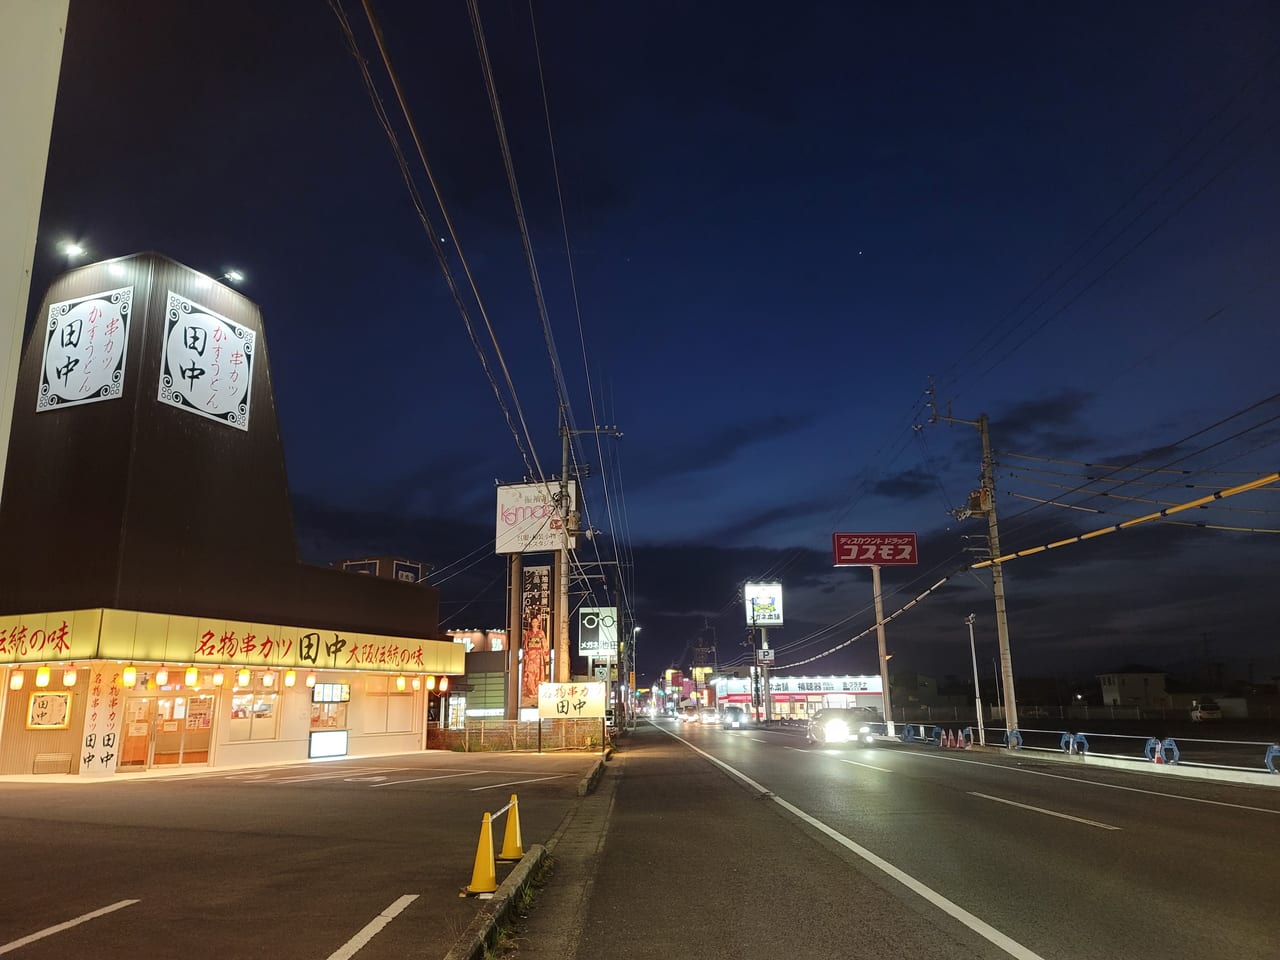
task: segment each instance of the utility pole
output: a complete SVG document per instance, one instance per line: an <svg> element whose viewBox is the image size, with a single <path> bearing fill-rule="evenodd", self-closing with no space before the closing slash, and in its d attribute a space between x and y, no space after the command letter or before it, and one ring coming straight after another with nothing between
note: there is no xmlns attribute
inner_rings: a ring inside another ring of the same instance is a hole
<svg viewBox="0 0 1280 960"><path fill-rule="evenodd" d="M891 737L895 735L895 729L892 713L890 683L888 669L889 656L886 651L886 642L880 571L878 563L871 566L873 577L874 608L876 619L879 664L882 686L882 705L886 727L886 734Z"/></svg>
<svg viewBox="0 0 1280 960"><path fill-rule="evenodd" d="M562 538L560 551L556 555L557 619L553 650L555 661L555 682L566 683L570 680L569 660L569 580L570 550L577 544L573 539L580 531L580 514L570 510L569 479L571 437L585 434L608 435L619 439L623 434L615 427L607 426L581 430L570 430L567 409L562 405L560 411L560 433L562 441L562 468L559 480L558 510L560 517Z"/></svg>
<svg viewBox="0 0 1280 960"><path fill-rule="evenodd" d="M988 540L990 552L996 624L999 648L1006 728L1010 733L1017 729L1018 723L1010 647L1002 564L996 560L1001 554L997 516L994 462L990 441L989 418L985 412L975 421L939 414L932 384L928 392L928 404L931 409L930 423L941 421L951 424L960 423L976 427L980 431L982 446L981 487L970 495L968 506L955 512L958 519L985 515L988 523Z"/></svg>

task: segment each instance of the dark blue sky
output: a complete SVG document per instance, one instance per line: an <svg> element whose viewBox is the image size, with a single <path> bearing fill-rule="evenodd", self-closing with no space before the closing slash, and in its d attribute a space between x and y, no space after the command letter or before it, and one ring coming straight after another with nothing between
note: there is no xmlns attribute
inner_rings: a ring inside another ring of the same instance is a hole
<svg viewBox="0 0 1280 960"><path fill-rule="evenodd" d="M750 576L780 576L787 592L780 664L816 655L869 626L867 573L829 568L833 530L919 530L921 568L886 575L888 610L963 563L981 525L947 516L977 482L977 431L920 424L930 374L958 416L992 415L1006 549L1023 547L1157 508L1147 503L1067 493L1085 467L1013 457L1194 470L1193 475L1152 474L1113 493L1177 503L1201 491L1151 485L1159 479L1221 487L1280 466L1275 400L1179 445L1187 436L1280 391L1277 257L1280 226L1280 11L1270 2L1210 4L899 4L875 11L852 4L534 4L582 321L574 310L527 3L481 2L484 27L548 308L577 424L615 423L626 436L586 450L590 520L635 563L630 598L643 629L642 677L681 660L706 617L726 662L744 652L736 585ZM215 16L161 0L136 0L122 7L72 0L32 300L62 266L57 242L78 237L95 260L151 248L215 275L234 264L264 312L301 550L308 561L386 551L449 566L492 539L493 483L527 473L428 244L334 14L325 2L221 2ZM1275 536L1153 525L1008 566L1014 663L1019 672L1089 675L1133 659L1194 673L1207 653L1238 673L1276 674ZM559 467L553 382L465 4L381 0L375 9L548 474ZM980 644L994 652L990 589L965 574L889 628L895 668L964 674L968 660L963 615L977 611ZM491 557L440 583L446 626L500 624L502 564ZM1263 490L1194 517L1208 524L1280 530L1280 493ZM423 192L429 194L358 3L345 6ZM809 673L875 672L874 642L862 641L801 668ZM1041 505L1016 494L1112 511L1104 514Z"/></svg>

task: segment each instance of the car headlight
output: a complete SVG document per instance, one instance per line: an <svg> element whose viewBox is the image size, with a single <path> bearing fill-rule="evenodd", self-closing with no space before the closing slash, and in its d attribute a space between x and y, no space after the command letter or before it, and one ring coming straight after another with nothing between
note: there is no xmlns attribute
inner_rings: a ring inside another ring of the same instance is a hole
<svg viewBox="0 0 1280 960"><path fill-rule="evenodd" d="M862 725L859 730L860 734L867 734L871 733L870 727L866 725Z"/></svg>
<svg viewBox="0 0 1280 960"><path fill-rule="evenodd" d="M849 729L847 723L841 720L831 720L824 726L824 734L825 738L828 742L837 741L848 741Z"/></svg>

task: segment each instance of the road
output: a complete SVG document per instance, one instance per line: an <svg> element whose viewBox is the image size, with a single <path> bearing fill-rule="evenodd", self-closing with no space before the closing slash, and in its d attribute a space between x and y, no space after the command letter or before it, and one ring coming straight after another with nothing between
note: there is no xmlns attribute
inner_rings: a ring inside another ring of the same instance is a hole
<svg viewBox="0 0 1280 960"><path fill-rule="evenodd" d="M548 841L576 797L576 787L598 758L581 754L514 755L431 753L138 780L121 776L110 782L0 783L0 824L5 868L0 875L0 954L24 960L121 960L139 957L230 960L358 957L363 960L442 957L475 915L479 903L456 895L470 880L484 811L495 811L517 793L525 845ZM396 914L378 930L380 914Z"/></svg>
<svg viewBox="0 0 1280 960"><path fill-rule="evenodd" d="M1280 915L1271 892L1280 888L1280 790L1077 767L1030 755L944 752L890 743L862 750L808 749L798 730L738 731L661 722L641 729L626 745L603 846L576 942L539 947L565 920L540 927L536 905L517 956L573 958L677 956L754 958L875 956L884 960L970 957L1069 960L1203 957L1274 958L1280 938Z"/></svg>
<svg viewBox="0 0 1280 960"><path fill-rule="evenodd" d="M578 901L557 907L557 883L571 876L569 842L557 846L559 865L515 940L521 960L672 956L754 958L876 956L878 960L1177 958L1273 958L1280 931L1273 891L1280 888L1280 790L1065 765L1031 754L945 752L891 742L860 750L808 749L799 730L739 731L671 723L643 726L624 742L598 797L578 800L575 786L595 761L584 755L425 754L110 783L0 783L0 817L6 868L0 876L0 955L22 958L298 958L374 960L441 957L476 913L478 902L455 895L470 878L481 816L518 792L525 843L546 842L570 814L593 861ZM575 813L594 803L598 822Z"/></svg>

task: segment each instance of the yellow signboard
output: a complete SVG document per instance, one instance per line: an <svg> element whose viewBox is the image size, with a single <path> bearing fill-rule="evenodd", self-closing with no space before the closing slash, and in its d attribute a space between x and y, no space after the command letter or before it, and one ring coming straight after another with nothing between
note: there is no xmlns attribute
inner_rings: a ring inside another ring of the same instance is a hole
<svg viewBox="0 0 1280 960"><path fill-rule="evenodd" d="M315 628L283 626L108 609L94 609L0 618L0 663L46 662L103 659L144 662L443 674L460 675L465 672L465 650L461 644Z"/></svg>
<svg viewBox="0 0 1280 960"><path fill-rule="evenodd" d="M102 609L76 610L0 617L0 663L19 663L84 660L93 659L96 654L102 614Z"/></svg>

